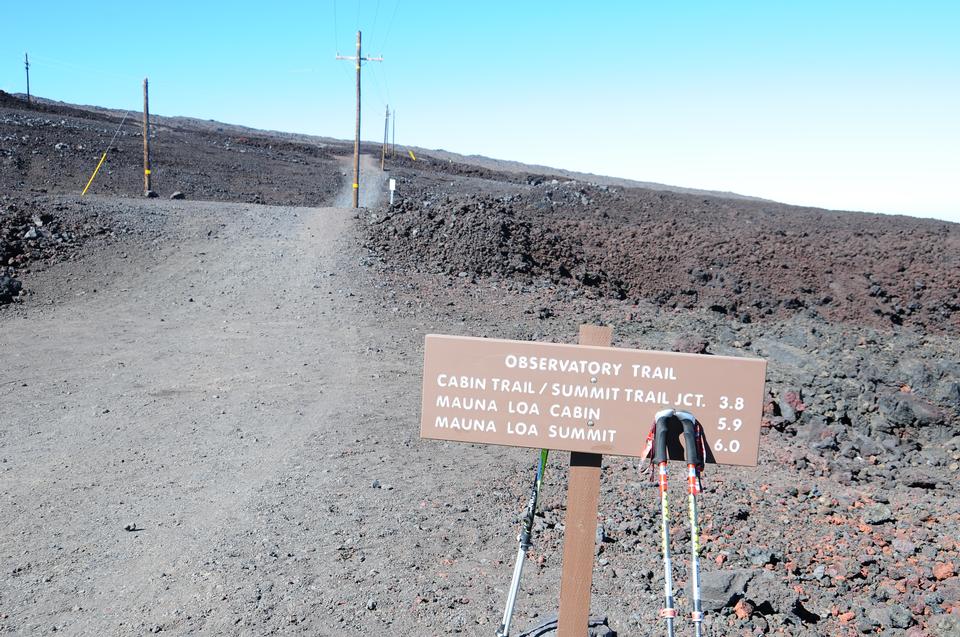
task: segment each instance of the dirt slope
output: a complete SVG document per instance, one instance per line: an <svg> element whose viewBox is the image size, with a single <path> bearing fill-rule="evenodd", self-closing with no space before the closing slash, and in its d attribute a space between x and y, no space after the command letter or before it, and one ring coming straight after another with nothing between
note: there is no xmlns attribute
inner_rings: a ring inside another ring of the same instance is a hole
<svg viewBox="0 0 960 637"><path fill-rule="evenodd" d="M346 146L296 142L266 134L172 124L164 122L151 125L152 188L164 198L179 190L189 199L296 205L318 205L330 199L342 186L343 176L337 169L335 155L349 152ZM140 196L143 192L141 116L134 112L127 117L97 113L58 104L26 104L6 94L0 94L0 192L17 191L35 193L80 194L105 150L108 156L90 189L89 193Z"/></svg>

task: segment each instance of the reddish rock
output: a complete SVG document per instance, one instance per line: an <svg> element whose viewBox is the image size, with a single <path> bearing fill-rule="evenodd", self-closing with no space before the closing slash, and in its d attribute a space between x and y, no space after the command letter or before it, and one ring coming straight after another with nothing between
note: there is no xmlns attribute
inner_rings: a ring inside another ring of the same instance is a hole
<svg viewBox="0 0 960 637"><path fill-rule="evenodd" d="M799 392L793 391L792 390L784 393L784 401L797 412L803 412L806 408L806 407L801 398Z"/></svg>
<svg viewBox="0 0 960 637"><path fill-rule="evenodd" d="M736 604L734 608L734 612L739 619L746 619L750 617L754 610L753 604L745 599L741 599Z"/></svg>
<svg viewBox="0 0 960 637"><path fill-rule="evenodd" d="M933 577L939 581L941 581L949 578L956 574L952 563L948 562L937 562L933 568Z"/></svg>

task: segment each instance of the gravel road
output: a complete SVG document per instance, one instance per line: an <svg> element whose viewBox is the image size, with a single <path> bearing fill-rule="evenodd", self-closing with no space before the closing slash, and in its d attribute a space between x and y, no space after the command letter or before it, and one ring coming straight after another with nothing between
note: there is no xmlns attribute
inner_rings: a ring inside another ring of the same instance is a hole
<svg viewBox="0 0 960 637"><path fill-rule="evenodd" d="M0 436L0 562L5 581L0 588L0 633L139 634L146 632L229 634L377 632L405 617L395 607L416 577L397 574L395 558L417 569L409 503L443 477L421 476L418 466L432 448L415 445L419 362L408 350L422 327L394 317L386 324L379 309L365 302L351 226L354 211L336 208L291 208L213 203L126 200L110 209L118 217L151 229L122 252L105 252L55 267L31 282L36 302L0 315L0 387L5 398Z"/></svg>

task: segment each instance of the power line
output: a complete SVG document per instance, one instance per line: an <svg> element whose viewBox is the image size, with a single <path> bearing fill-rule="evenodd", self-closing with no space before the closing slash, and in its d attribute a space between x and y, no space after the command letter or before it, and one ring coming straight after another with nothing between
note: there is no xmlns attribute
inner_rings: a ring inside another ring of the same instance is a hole
<svg viewBox="0 0 960 637"><path fill-rule="evenodd" d="M337 54L339 54L339 49L337 36L338 32L337 19L337 1L335 0L333 2L333 14L334 18L333 25L334 30L333 35L334 47Z"/></svg>
<svg viewBox="0 0 960 637"><path fill-rule="evenodd" d="M134 76L120 74L93 67L79 65L73 63L35 55L31 62L31 66L38 66L52 68L58 68L80 71L102 75L125 80L132 80Z"/></svg>
<svg viewBox="0 0 960 637"><path fill-rule="evenodd" d="M374 86L380 96L382 102L385 105L389 103L389 91L386 86L384 81L381 77L379 68L375 66L376 67L372 67L375 81Z"/></svg>
<svg viewBox="0 0 960 637"><path fill-rule="evenodd" d="M376 28L380 5L380 0L377 0L375 11L374 18L371 28L371 34L376 34Z"/></svg>
<svg viewBox="0 0 960 637"><path fill-rule="evenodd" d="M400 3L400 0L396 0L396 2L387 31L386 35L381 46L381 50L384 50L387 42L392 31L392 27L394 23Z"/></svg>

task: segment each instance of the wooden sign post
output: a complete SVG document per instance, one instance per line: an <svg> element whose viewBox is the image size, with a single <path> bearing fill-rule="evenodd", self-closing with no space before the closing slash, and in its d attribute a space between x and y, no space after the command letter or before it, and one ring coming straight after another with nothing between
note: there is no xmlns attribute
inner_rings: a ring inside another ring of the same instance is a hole
<svg viewBox="0 0 960 637"><path fill-rule="evenodd" d="M480 444L491 444L571 451L558 626L558 637L582 637L588 624L595 546L602 455L642 456L655 413L668 407L692 412L702 427L708 462L746 466L757 465L764 393L765 360L610 348L612 328L582 325L578 345L426 335L420 437ZM684 452L679 432L666 434L669 458L682 461Z"/></svg>
<svg viewBox="0 0 960 637"><path fill-rule="evenodd" d="M596 533L602 455L572 451L570 461L567 507L567 517L565 525L557 637L582 637L589 618L593 568L595 555ZM610 346L612 338L612 327L581 325L579 332L579 345Z"/></svg>

